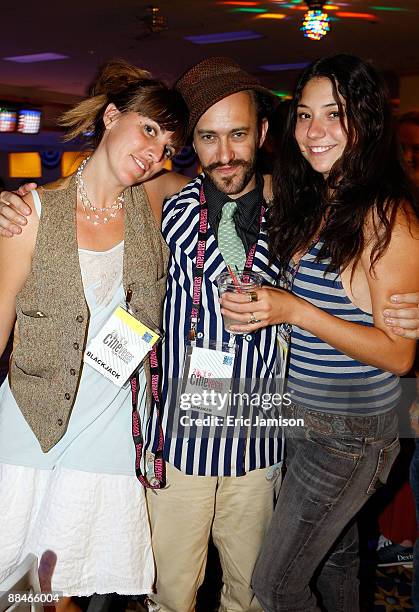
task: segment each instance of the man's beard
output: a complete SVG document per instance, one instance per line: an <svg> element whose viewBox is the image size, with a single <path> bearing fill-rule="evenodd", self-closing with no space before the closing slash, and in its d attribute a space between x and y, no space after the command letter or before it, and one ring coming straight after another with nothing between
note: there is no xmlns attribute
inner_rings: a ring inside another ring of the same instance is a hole
<svg viewBox="0 0 419 612"><path fill-rule="evenodd" d="M234 195L240 193L244 190L255 174L256 162L256 157L252 157L252 160L247 161L239 159L233 160L227 164L224 164L220 162L215 162L202 168L205 173L212 181L219 191L229 195ZM214 171L216 168L226 166L235 167L243 167L243 172L241 176L236 175L223 177L218 175Z"/></svg>

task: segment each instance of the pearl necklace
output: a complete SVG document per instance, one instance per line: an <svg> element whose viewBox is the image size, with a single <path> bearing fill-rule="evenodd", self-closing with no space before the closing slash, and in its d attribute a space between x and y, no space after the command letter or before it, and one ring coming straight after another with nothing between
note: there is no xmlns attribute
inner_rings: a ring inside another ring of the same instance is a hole
<svg viewBox="0 0 419 612"><path fill-rule="evenodd" d="M119 210L123 208L125 202L124 193L121 193L110 206L104 207L95 207L91 202L87 194L86 187L82 175L84 169L91 156L87 156L83 161L78 168L76 174L76 179L77 188L83 210L86 216L86 219L95 225L99 225L102 221L105 225L113 218L115 218ZM104 214L103 218L100 217Z"/></svg>

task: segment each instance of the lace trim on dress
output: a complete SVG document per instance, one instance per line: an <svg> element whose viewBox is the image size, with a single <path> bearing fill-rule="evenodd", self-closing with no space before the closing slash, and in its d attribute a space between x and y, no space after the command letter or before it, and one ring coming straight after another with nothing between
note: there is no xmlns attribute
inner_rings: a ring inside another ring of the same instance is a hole
<svg viewBox="0 0 419 612"><path fill-rule="evenodd" d="M83 284L85 292L89 289L93 292L98 305L105 306L112 300L118 287L122 282L124 245L123 241L107 251L92 251L83 249L79 249L79 258L82 276Z"/></svg>

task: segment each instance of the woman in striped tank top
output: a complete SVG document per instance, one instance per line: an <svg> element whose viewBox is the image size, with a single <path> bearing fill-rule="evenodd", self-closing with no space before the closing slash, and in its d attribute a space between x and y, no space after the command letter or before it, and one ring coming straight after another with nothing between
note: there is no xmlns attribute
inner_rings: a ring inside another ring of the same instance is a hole
<svg viewBox="0 0 419 612"><path fill-rule="evenodd" d="M244 322L237 328L247 333L267 324L288 323L292 329L288 386L291 400L283 409L283 418L303 418L304 426L286 427L288 467L271 526L253 575L254 589L264 611L305 612L320 610L320 604L330 612L354 612L359 610L358 583L358 542L354 516L379 486L384 484L399 449L396 408L400 394L399 376L409 371L414 358L415 342L395 335L385 324L381 313L395 289L400 292L415 291L419 274L417 206L399 152L384 84L371 66L351 55L339 55L319 60L307 68L299 79L285 130L279 163L273 178L275 204L271 212L270 251L282 261L283 289L263 289L257 292L257 302L245 302L246 297L229 294L228 301L223 299L223 311Z"/></svg>

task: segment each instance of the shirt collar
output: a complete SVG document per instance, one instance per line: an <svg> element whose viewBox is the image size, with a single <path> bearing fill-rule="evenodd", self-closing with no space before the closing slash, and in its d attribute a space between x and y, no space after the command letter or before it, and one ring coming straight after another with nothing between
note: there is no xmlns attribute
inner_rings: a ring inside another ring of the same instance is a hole
<svg viewBox="0 0 419 612"><path fill-rule="evenodd" d="M255 211L259 212L263 201L263 178L260 174L256 174L256 185L254 189L239 198L233 200L229 195L219 190L206 174L203 181L204 190L208 204L208 208L214 218L221 216L222 208L225 203L231 201L235 201L240 212L240 216L244 220L248 220L252 221L254 217Z"/></svg>
<svg viewBox="0 0 419 612"><path fill-rule="evenodd" d="M260 213L263 202L263 176L256 174L256 185L254 189L234 201L237 202L237 208L233 217L237 233L241 239L247 252L252 245L257 242L260 228ZM205 177L203 183L204 191L208 205L208 221L217 239L218 235L218 229L222 213L222 209L225 203L232 200L229 195L219 191L209 177Z"/></svg>

